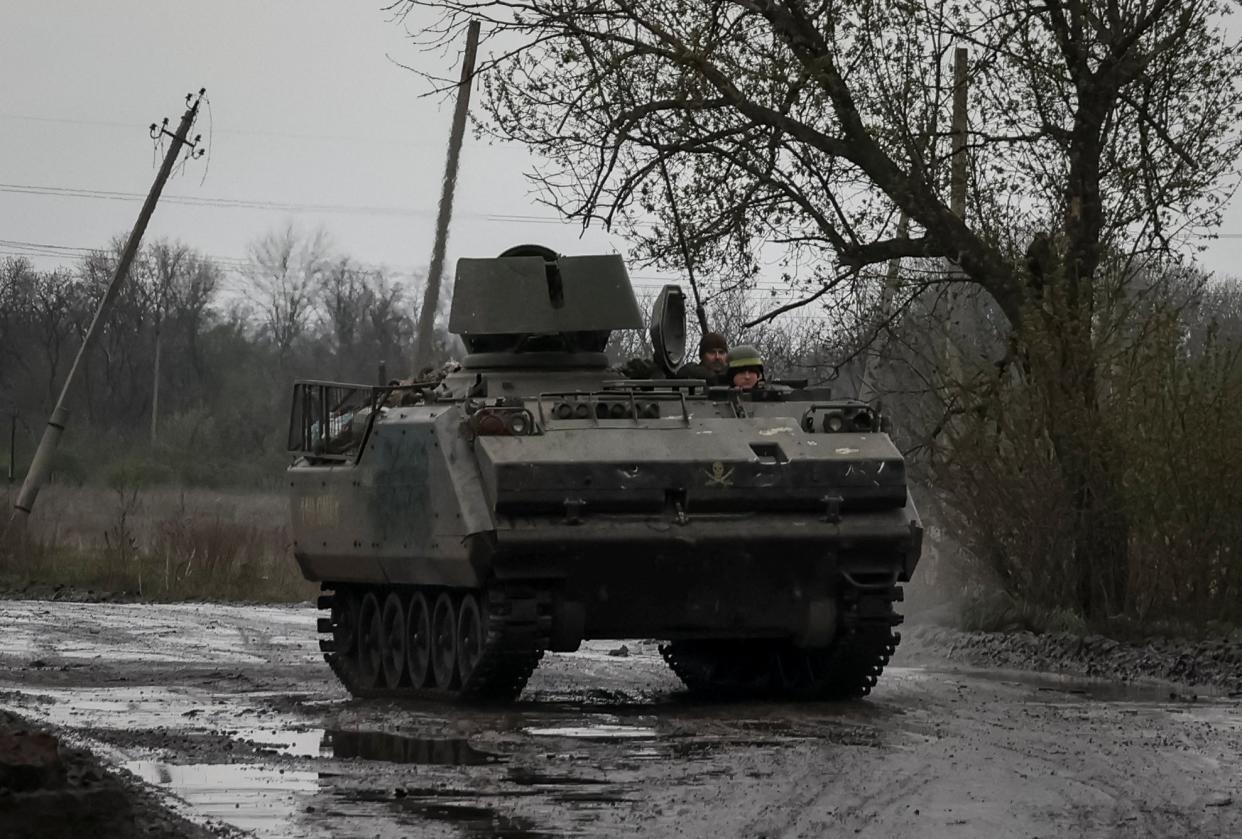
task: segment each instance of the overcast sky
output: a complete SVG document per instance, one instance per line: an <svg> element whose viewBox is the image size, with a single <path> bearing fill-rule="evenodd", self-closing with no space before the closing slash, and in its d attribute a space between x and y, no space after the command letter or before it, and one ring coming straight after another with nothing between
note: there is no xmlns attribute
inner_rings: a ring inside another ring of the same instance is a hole
<svg viewBox="0 0 1242 839"><path fill-rule="evenodd" d="M205 86L210 104L197 122L209 156L189 165L169 182L146 238L169 236L225 260L241 259L253 238L291 222L305 231L323 226L339 250L363 262L409 271L428 262L453 102L423 97L427 85L392 59L455 75L458 57L418 53L378 3L334 0L213 0L197 3L114 0L84 3L61 0L0 0L0 255L29 254L42 268L63 263L129 229L142 202L114 196L146 195L157 165L147 126L167 115L175 128L188 92ZM596 231L579 240L578 227L556 223L549 211L535 204L522 174L530 159L520 147L495 147L468 137L463 153L449 257L491 255L511 244L535 240L569 253L625 250L622 240ZM193 206L175 203L177 198L241 200L267 207Z"/></svg>
<svg viewBox="0 0 1242 839"><path fill-rule="evenodd" d="M146 126L167 116L175 126L187 92L206 86L210 103L197 124L210 153L172 178L147 237L168 236L235 265L255 237L291 222L304 231L324 227L341 253L406 274L428 262L452 102L422 97L427 86L393 59L455 76L458 57L418 53L376 0L211 0L207 2L0 0L0 255L29 255L41 267L67 263L130 228L145 196L158 164ZM448 256L489 255L515 242L538 241L567 253L626 251L621 238L555 223L548 210L535 204L521 173L530 163L525 151L466 139ZM1237 275L1242 238L1226 238L1214 243L1202 260L1211 270ZM262 206L191 206L174 202L177 198L237 200ZM1242 234L1242 213L1236 200L1223 233ZM658 280L638 271L639 284L658 285Z"/></svg>

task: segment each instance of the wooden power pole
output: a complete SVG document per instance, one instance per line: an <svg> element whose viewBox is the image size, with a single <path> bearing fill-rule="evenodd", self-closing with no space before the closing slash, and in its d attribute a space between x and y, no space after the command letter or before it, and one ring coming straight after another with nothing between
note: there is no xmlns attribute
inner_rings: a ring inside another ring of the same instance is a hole
<svg viewBox="0 0 1242 839"><path fill-rule="evenodd" d="M950 208L960 218L964 220L966 213L967 173L967 130L968 80L967 76L968 54L966 47L957 47L955 51L953 74L953 101L951 135L952 139L951 160Z"/></svg>
<svg viewBox="0 0 1242 839"><path fill-rule="evenodd" d="M433 247L422 308L419 314L415 360L415 375L432 360L435 317L438 305L461 148L463 141L476 58L480 26L479 21L471 21L468 27L466 45L451 128Z"/></svg>
<svg viewBox="0 0 1242 839"><path fill-rule="evenodd" d="M967 146L968 121L967 117L968 95L968 53L965 47L956 47L954 53L950 172L950 210L964 221L966 216L968 167ZM948 375L955 382L961 379L961 360L955 338L960 337L959 321L961 314L961 268L955 262L947 261L946 267L949 278L946 297L945 350L944 358Z"/></svg>
<svg viewBox="0 0 1242 839"><path fill-rule="evenodd" d="M197 95L188 94L186 98L187 107L175 132L169 132L166 118L162 126L150 125L153 140L168 135L172 140L159 170L119 259L112 279L73 361L16 500L10 526L23 523L30 514L37 496L51 469L51 463L68 418L67 402L79 367L96 340L140 246L142 237L157 204L163 188L183 147L190 146L194 155L202 152L195 149L202 135L188 141L188 133L196 118L206 89L200 89Z"/></svg>

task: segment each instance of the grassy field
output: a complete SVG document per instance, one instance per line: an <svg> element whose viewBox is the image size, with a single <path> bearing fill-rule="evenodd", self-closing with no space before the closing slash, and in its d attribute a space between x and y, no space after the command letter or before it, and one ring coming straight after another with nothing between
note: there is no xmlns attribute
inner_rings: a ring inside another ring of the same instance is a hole
<svg viewBox="0 0 1242 839"><path fill-rule="evenodd" d="M160 488L145 490L50 486L41 492L24 534L13 536L0 549L0 584L9 591L58 586L73 591L126 595L153 600L214 599L278 602L302 601L314 597L318 586L303 580L292 555L286 500L277 493Z"/></svg>

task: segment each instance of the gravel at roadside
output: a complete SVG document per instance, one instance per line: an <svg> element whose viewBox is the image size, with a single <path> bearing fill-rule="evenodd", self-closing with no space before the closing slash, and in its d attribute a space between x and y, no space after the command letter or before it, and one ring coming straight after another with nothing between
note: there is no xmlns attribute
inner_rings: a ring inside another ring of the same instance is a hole
<svg viewBox="0 0 1242 839"><path fill-rule="evenodd" d="M976 666L1049 672L1128 682L1155 681L1168 682L1174 688L1202 687L1231 696L1242 696L1242 639L1185 640L1151 639L1140 642L1124 642L1097 635L1083 636L1064 632L1040 634L1024 631L1000 633L969 632L927 623L913 623L902 627L902 654L908 660L921 651L953 661Z"/></svg>

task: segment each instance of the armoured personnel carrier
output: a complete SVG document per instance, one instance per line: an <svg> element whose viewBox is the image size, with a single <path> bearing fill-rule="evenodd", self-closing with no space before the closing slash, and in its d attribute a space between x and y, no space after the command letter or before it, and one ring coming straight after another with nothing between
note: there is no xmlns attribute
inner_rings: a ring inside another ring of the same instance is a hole
<svg viewBox="0 0 1242 839"><path fill-rule="evenodd" d="M919 557L923 527L907 492L904 462L872 408L812 388L775 384L745 392L696 380L626 379L610 367L604 349L613 330L641 328L643 321L619 256L560 256L539 246L521 246L494 258L459 260L449 324L468 350L460 368L434 380L377 386L299 380L294 387L289 446L297 458L288 471L295 555L306 578L323 583L320 648L338 677L354 695L508 700L516 697L546 651L575 651L583 639L659 638L663 657L693 693L850 699L868 694L899 641L895 607ZM685 354L685 302L679 288L667 285L656 303L651 330L656 361L671 377Z"/></svg>

